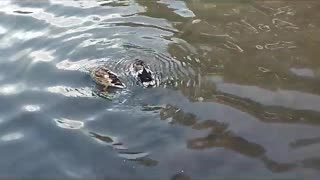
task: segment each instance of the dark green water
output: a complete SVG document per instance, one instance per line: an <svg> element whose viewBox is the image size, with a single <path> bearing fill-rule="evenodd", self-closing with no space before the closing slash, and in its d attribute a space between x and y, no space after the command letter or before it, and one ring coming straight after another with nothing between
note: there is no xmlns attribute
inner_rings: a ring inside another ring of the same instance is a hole
<svg viewBox="0 0 320 180"><path fill-rule="evenodd" d="M320 16L320 3L316 1L267 1L149 0L14 0L10 1L0 0L0 178L85 179L220 179L226 177L233 179L316 179L320 176ZM112 92L113 101L94 95L95 85L88 75L88 68L106 66L118 74L128 87L124 90ZM161 81L160 88L144 89L136 85L128 70L135 58L145 60Z"/></svg>

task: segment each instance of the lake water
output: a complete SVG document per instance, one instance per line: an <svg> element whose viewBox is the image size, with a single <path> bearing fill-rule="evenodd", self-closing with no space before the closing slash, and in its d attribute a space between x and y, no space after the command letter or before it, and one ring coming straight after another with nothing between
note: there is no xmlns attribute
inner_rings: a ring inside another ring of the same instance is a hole
<svg viewBox="0 0 320 180"><path fill-rule="evenodd" d="M320 175L320 14L320 3L316 1L294 1L184 0L11 0L0 0L0 178L83 179L223 179L317 179ZM117 73L127 86L124 90L110 92L109 100L95 94L97 87L88 74L90 68L105 66ZM138 58L148 63L160 82L159 87L144 89L135 82L128 70L133 61Z"/></svg>

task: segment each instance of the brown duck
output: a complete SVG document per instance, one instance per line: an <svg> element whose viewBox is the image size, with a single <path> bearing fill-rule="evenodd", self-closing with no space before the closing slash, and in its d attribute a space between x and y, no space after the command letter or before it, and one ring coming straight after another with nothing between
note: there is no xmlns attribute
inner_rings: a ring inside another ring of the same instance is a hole
<svg viewBox="0 0 320 180"><path fill-rule="evenodd" d="M104 91L107 91L108 88L117 88L121 89L125 88L125 85L123 84L115 73L109 70L104 67L100 67L95 69L90 74L93 80L98 84L102 86Z"/></svg>

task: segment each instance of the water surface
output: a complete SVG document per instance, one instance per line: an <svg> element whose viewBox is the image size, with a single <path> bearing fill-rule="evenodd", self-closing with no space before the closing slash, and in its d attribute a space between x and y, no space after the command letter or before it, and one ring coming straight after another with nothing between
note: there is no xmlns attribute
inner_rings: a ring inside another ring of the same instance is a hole
<svg viewBox="0 0 320 180"><path fill-rule="evenodd" d="M320 31L320 3L316 1L263 1L149 0L43 0L39 1L1 0L0 8L0 176L11 178L129 179L209 179L227 177L232 178L275 178L318 179L320 166L320 85ZM89 68L105 66L116 72L128 87L124 90L112 92L112 101L96 95L96 86L87 73ZM128 70L135 58L141 59L148 63L161 83L158 88L144 89L135 83Z"/></svg>

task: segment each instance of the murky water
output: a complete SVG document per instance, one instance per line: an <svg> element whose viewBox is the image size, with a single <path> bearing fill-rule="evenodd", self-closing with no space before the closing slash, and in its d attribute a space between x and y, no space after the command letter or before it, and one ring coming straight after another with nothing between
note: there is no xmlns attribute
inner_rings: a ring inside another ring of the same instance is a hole
<svg viewBox="0 0 320 180"><path fill-rule="evenodd" d="M15 0L11 1L1 0L0 8L0 176L12 178L26 177L92 179L207 179L227 177L232 179L247 178L278 178L317 179L320 175L320 69L320 3L316 1L263 1L147 0ZM112 101L95 95L95 85L88 75L88 68L106 66L118 74L127 86L125 90L111 92ZM159 88L144 89L137 85L127 69L136 58L146 61L157 75L161 83Z"/></svg>

